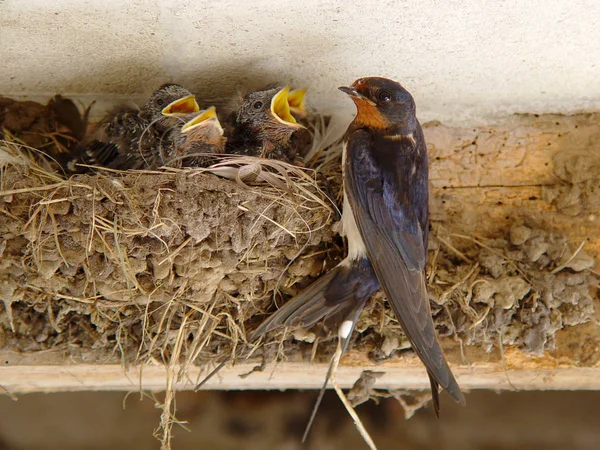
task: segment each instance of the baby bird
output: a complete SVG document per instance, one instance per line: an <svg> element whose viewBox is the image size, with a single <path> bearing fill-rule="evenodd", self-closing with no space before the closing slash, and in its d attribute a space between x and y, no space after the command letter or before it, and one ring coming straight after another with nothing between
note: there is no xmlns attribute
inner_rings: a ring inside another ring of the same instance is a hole
<svg viewBox="0 0 600 450"><path fill-rule="evenodd" d="M158 149L164 139L168 137L172 128L181 124L180 117L199 111L199 106L191 92L177 84L164 84L155 91L141 109L121 106L107 114L91 131L74 150L73 158L67 164L67 169L72 172L83 172L85 168L75 166L78 164L93 165L122 170L148 168L157 165L160 158Z"/></svg>
<svg viewBox="0 0 600 450"><path fill-rule="evenodd" d="M168 140L173 143L167 150L164 156L165 165L176 167L207 167L215 160L214 155L224 153L226 140L224 136L224 131L217 117L215 107L213 106L198 113L190 114L184 117L189 120L179 129L172 130L173 136Z"/></svg>
<svg viewBox="0 0 600 450"><path fill-rule="evenodd" d="M293 149L290 144L291 138L295 132L305 128L299 124L291 113L288 101L289 86L282 88L273 88L253 92L244 97L240 106L229 121L227 148L228 153L279 159L289 162L294 162L295 157Z"/></svg>

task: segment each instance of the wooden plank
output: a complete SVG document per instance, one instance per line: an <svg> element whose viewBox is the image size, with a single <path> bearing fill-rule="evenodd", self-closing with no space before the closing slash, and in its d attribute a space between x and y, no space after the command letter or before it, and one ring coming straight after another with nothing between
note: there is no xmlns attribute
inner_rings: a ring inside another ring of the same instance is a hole
<svg viewBox="0 0 600 450"><path fill-rule="evenodd" d="M163 366L133 367L127 370L118 365L79 364L73 365L10 366L0 368L0 386L9 394L95 390L110 391L135 391L140 390L165 391L167 372ZM453 367L462 389L525 390L600 390L600 367L585 368L567 367L512 369L505 371L500 364L475 364L469 367ZM223 370L217 379L209 381L202 389L235 390L247 390L319 389L322 385L327 368L327 364L287 363L270 366L263 372L256 372L245 378L239 376L251 371L255 365L244 363ZM429 383L425 371L416 361L412 364L385 363L376 365L371 364L361 367L342 365L335 378L342 388L351 388L364 369L385 373L377 381L376 388L424 390L429 389ZM173 387L178 390L192 390L199 378L199 369L190 369L185 378L176 382Z"/></svg>

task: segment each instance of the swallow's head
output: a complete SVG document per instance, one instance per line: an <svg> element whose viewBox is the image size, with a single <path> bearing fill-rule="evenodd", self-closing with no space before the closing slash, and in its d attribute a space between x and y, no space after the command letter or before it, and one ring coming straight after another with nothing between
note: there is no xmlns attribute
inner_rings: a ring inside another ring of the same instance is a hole
<svg viewBox="0 0 600 450"><path fill-rule="evenodd" d="M247 128L261 139L279 142L283 140L287 141L296 130L304 128L302 125L298 124L290 110L290 105L288 101L289 87L287 86L283 88L278 88L256 91L249 94L244 98L241 105L236 114L236 123Z"/></svg>
<svg viewBox="0 0 600 450"><path fill-rule="evenodd" d="M183 125L181 129L182 135L186 137L188 141L198 141L209 145L221 147L223 141L223 137L224 131L217 117L215 107L213 105L207 109L199 112L190 120Z"/></svg>
<svg viewBox="0 0 600 450"><path fill-rule="evenodd" d="M165 117L181 117L191 113L199 112L200 108L193 94L188 90L177 84L164 84L155 91L141 109L140 116L146 120L153 121Z"/></svg>
<svg viewBox="0 0 600 450"><path fill-rule="evenodd" d="M389 79L378 77L368 77L356 80L351 86L338 88L343 92L349 95L357 107L357 115L354 121L358 126L379 129L391 129L402 128L412 124L415 119L415 103L410 93L398 83Z"/></svg>

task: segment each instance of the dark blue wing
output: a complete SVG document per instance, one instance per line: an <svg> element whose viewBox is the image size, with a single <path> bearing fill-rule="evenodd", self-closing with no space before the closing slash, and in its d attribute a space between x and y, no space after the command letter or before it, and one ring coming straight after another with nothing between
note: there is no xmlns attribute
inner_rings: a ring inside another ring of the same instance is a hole
<svg viewBox="0 0 600 450"><path fill-rule="evenodd" d="M255 340L270 331L283 326L298 325L308 329L324 318L327 328L337 330L342 322L352 317L354 323L367 300L379 289L379 284L369 261L365 259L360 261L354 261L349 264L340 264L318 279L288 302L259 326L252 334L249 339L251 341Z"/></svg>
<svg viewBox="0 0 600 450"><path fill-rule="evenodd" d="M431 315L424 271L427 253L428 197L427 154L422 134L415 135L414 139L385 139L360 130L350 135L347 145L344 175L345 190L368 255L381 285L392 307L414 350L426 366L430 376L460 402L464 402L464 398L448 366L438 342Z"/></svg>

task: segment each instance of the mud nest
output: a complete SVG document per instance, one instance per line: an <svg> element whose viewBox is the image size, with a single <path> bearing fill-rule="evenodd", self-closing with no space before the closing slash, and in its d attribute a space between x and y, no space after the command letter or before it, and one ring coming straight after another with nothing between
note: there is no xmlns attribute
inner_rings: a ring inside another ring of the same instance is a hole
<svg viewBox="0 0 600 450"><path fill-rule="evenodd" d="M202 365L228 354L260 356L255 347L245 346L246 334L280 305L340 260L343 255L343 242L335 233L341 182L339 142L332 142L310 170L272 163L262 165L250 159L227 160L210 169L117 172L108 170L66 179L32 156L40 153L10 134L0 149L0 298L5 306L0 313L0 345L26 352L61 348L73 361L140 363L153 362ZM484 239L452 232L459 224L433 224L428 271L433 314L440 334L489 351L501 344L518 346L525 351L538 354L553 347L556 330L590 321L594 310L590 286L599 283L591 270L595 261L580 247L530 224L518 222L499 237ZM410 348L380 293L370 302L361 317L354 346L377 360L390 358ZM277 342L277 352L262 352L272 358L282 353L289 359L329 358L332 342L321 337L317 330L292 330ZM244 184L240 172L254 172L255 184ZM565 187L558 195L569 196ZM321 128L320 139L328 134Z"/></svg>

